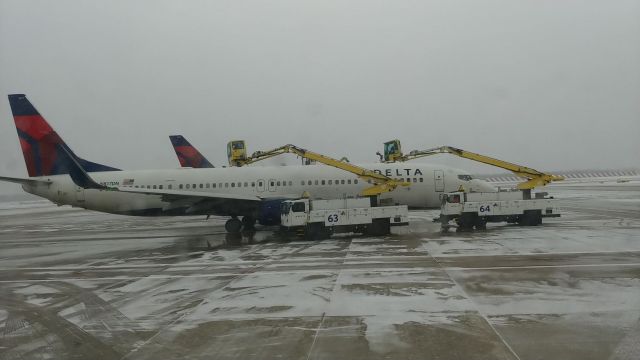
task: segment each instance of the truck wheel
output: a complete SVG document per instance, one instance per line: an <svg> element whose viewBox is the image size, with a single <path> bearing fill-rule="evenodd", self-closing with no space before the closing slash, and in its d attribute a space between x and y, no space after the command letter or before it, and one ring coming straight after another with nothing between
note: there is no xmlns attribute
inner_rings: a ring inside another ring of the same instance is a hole
<svg viewBox="0 0 640 360"><path fill-rule="evenodd" d="M519 220L518 223L523 226L536 226L540 224L542 219L541 211L537 210L525 210Z"/></svg>
<svg viewBox="0 0 640 360"><path fill-rule="evenodd" d="M373 219L371 224L367 228L366 234L373 236L382 236L390 234L390 223L389 219Z"/></svg>
<svg viewBox="0 0 640 360"><path fill-rule="evenodd" d="M329 232L323 224L319 223L309 223L305 228L305 239L310 240L320 240L324 238L328 237Z"/></svg>
<svg viewBox="0 0 640 360"><path fill-rule="evenodd" d="M470 231L474 228L473 227L476 222L477 216L475 213L462 213L457 219L458 228L457 229L458 232L463 232Z"/></svg>
<svg viewBox="0 0 640 360"><path fill-rule="evenodd" d="M486 230L486 220L485 220L481 218L477 218L474 225L476 230Z"/></svg>

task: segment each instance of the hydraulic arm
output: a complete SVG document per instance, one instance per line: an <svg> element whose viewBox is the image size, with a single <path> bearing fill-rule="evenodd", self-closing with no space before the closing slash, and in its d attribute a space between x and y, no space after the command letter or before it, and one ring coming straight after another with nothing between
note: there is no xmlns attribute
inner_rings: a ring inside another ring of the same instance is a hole
<svg viewBox="0 0 640 360"><path fill-rule="evenodd" d="M397 180L350 163L332 158L328 156L313 152L291 144L289 144L266 151L256 151L250 156L246 156L246 152L239 153L234 157L232 152L229 152L229 163L233 166L241 166L249 164L286 153L292 153L308 160L314 161L346 171L354 174L361 178L374 184L373 186L365 189L361 192L361 196L375 196L387 192L392 191L398 186L409 186L411 183ZM243 141L234 141L229 143L228 149L239 148L246 149Z"/></svg>
<svg viewBox="0 0 640 360"><path fill-rule="evenodd" d="M530 190L536 187L545 185L553 181L562 181L565 177L544 173L534 169L472 152L449 146L444 146L423 150L415 150L406 155L402 154L399 140L395 140L385 143L384 157L380 153L382 162L407 161L422 157L445 153L453 154L460 157L494 166L508 170L520 177L526 178L527 180L517 185L518 189L525 190Z"/></svg>

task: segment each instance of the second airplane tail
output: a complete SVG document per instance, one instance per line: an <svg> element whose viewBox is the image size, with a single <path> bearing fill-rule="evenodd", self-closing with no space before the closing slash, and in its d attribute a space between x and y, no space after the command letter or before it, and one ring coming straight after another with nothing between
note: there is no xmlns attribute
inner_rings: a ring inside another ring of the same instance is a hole
<svg viewBox="0 0 640 360"><path fill-rule="evenodd" d="M179 161L182 167L201 168L213 168L214 166L194 147L181 135L173 135L169 136Z"/></svg>

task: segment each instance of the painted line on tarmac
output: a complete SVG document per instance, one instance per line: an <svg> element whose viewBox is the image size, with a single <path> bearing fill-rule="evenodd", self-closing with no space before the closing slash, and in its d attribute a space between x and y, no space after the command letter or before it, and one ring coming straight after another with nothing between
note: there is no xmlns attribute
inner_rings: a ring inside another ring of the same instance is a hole
<svg viewBox="0 0 640 360"><path fill-rule="evenodd" d="M609 263L607 264L573 264L551 265L540 265L518 266L506 266L484 267L451 267L445 268L448 270L492 270L515 269L527 269L550 268L565 268L588 267L633 267L640 266L640 263Z"/></svg>

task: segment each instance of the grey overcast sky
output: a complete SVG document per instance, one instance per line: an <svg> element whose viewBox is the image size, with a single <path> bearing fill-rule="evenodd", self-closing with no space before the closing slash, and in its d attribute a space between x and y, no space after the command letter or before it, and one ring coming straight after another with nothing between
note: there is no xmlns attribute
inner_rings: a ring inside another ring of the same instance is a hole
<svg viewBox="0 0 640 360"><path fill-rule="evenodd" d="M337 157L346 156L354 162L375 162L383 141L399 137L405 150L448 144L546 170L640 167L640 0L488 0L433 1L237 0L178 1L0 0L0 175L27 176L6 95L24 92L75 152L87 159L127 169L177 167L177 161L167 136L182 133L216 165L226 163L225 144L230 139L246 139L251 150L264 149L290 142ZM442 162L485 174L500 171L444 156L424 161ZM16 185L1 185L0 192L20 191Z"/></svg>

